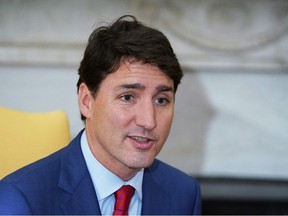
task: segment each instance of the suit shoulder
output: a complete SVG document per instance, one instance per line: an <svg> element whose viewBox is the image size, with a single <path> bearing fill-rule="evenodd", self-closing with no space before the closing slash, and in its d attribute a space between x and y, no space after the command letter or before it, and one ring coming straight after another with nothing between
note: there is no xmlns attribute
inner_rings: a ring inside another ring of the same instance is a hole
<svg viewBox="0 0 288 216"><path fill-rule="evenodd" d="M175 214L200 214L201 210L201 197L200 186L197 180L193 177L176 168L156 159L150 168L146 169L146 180L149 181L149 180L154 182L153 184L162 191L169 200L170 198L170 207Z"/></svg>
<svg viewBox="0 0 288 216"><path fill-rule="evenodd" d="M155 160L151 167L149 169L149 173L150 171L153 175L154 176L161 181L165 182L169 184L174 184L178 182L181 182L180 186L186 187L190 185L190 186L194 187L197 186L198 188L198 183L196 179L195 178L172 166L164 162L159 160Z"/></svg>

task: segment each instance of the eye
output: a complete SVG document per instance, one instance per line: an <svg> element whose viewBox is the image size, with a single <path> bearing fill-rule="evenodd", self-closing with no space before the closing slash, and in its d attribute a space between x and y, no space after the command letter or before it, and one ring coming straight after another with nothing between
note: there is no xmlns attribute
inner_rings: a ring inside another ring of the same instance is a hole
<svg viewBox="0 0 288 216"><path fill-rule="evenodd" d="M165 105L169 103L169 100L166 98L157 98L155 102L157 103L155 104L161 105Z"/></svg>
<svg viewBox="0 0 288 216"><path fill-rule="evenodd" d="M131 95L127 94L126 95L122 95L120 98L121 100L125 102L129 102L133 100L135 98Z"/></svg>

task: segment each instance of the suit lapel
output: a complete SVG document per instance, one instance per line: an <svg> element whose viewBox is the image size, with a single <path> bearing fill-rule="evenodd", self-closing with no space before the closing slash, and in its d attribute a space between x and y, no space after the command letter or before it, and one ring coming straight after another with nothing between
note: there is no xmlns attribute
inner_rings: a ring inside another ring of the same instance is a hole
<svg viewBox="0 0 288 216"><path fill-rule="evenodd" d="M163 185L161 182L157 182L157 181L154 175L154 171L157 167L157 163L154 163L150 168L146 169L144 173L143 184L143 189L142 210L142 215L152 215L159 214L157 215L166 214L171 214L171 210L170 207L171 207L169 195L163 190Z"/></svg>
<svg viewBox="0 0 288 216"><path fill-rule="evenodd" d="M64 213L64 214L68 214L70 215L74 214L89 215L93 214L94 215L101 215L101 213L97 198L95 192L95 190L91 182L89 174L87 173L86 177L84 177L76 191L73 193L68 201L62 204L62 209Z"/></svg>
<svg viewBox="0 0 288 216"><path fill-rule="evenodd" d="M66 152L62 155L61 162L60 174L58 186L63 190L67 192L67 195L65 200L61 206L64 214L85 214L90 215L88 214L100 215L101 213L99 206L98 201L92 181L86 165L85 160L82 153L80 143L81 133L70 143Z"/></svg>

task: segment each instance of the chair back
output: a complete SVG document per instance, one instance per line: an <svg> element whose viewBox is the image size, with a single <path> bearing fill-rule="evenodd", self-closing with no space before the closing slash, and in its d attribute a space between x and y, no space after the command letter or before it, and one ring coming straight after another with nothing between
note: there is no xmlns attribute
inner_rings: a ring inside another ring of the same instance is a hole
<svg viewBox="0 0 288 216"><path fill-rule="evenodd" d="M26 112L11 109L3 107L0 107L0 179L1 179L8 174L24 166L48 155L67 145L70 140L70 136L68 118L65 112L60 110L40 113Z"/></svg>

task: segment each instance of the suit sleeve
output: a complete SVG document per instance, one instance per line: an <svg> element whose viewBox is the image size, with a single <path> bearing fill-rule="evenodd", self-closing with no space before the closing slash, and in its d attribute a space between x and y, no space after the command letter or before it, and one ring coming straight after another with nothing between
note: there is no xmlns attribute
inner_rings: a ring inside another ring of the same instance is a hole
<svg viewBox="0 0 288 216"><path fill-rule="evenodd" d="M11 184L4 181L0 181L0 215L13 215L11 214L17 215L15 214L21 215L25 214L26 215L32 214L32 213L26 200L22 193L14 186Z"/></svg>

